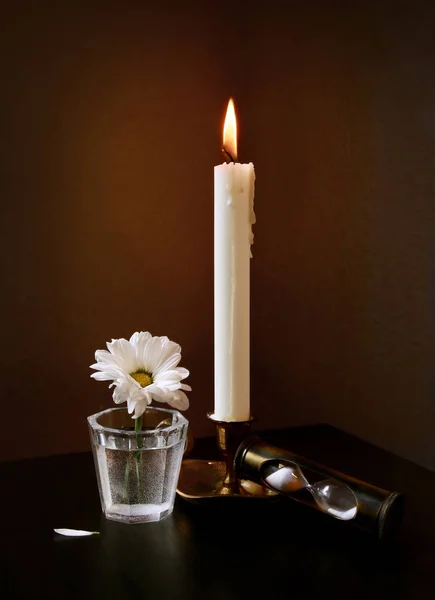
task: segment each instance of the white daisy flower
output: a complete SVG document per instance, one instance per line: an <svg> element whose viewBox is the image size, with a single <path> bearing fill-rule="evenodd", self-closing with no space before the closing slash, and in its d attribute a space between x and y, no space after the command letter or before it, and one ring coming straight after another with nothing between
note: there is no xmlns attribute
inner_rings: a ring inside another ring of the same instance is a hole
<svg viewBox="0 0 435 600"><path fill-rule="evenodd" d="M184 391L191 391L191 387L180 382L189 376L189 370L177 366L181 359L181 347L166 337L153 337L149 332L135 332L128 341L123 338L106 343L108 350L97 350L95 354L96 363L89 367L97 371L90 376L98 381L113 381L109 387L114 386L113 399L116 404L127 402L128 412L136 419L142 415L151 401L164 402L179 410L188 409L189 401Z"/></svg>

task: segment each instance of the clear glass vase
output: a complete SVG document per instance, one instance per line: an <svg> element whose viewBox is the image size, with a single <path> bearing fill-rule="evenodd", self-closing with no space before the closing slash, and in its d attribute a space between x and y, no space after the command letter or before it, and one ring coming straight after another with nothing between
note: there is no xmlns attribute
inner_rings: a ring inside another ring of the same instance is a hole
<svg viewBox="0 0 435 600"><path fill-rule="evenodd" d="M185 447L188 426L188 422L178 411L149 407L143 415L141 431L134 431L135 422L125 408L115 407L88 417L88 420L102 509L106 518L127 523L140 523L161 520L172 513L181 463Z"/></svg>

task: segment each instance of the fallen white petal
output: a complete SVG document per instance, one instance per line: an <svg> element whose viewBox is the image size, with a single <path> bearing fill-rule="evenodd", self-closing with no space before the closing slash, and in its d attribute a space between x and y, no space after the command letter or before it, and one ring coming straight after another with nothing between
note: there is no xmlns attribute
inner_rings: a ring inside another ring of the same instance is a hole
<svg viewBox="0 0 435 600"><path fill-rule="evenodd" d="M54 529L55 533L66 536L79 537L81 537L93 535L99 535L99 532L94 531L90 531L71 529L62 528L60 529Z"/></svg>

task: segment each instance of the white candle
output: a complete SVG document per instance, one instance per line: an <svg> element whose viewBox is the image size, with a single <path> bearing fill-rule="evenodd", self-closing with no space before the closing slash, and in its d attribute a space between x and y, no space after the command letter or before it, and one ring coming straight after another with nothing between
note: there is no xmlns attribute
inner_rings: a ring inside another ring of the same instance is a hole
<svg viewBox="0 0 435 600"><path fill-rule="evenodd" d="M252 225L255 221L253 206L254 196L254 167L252 163L246 164L233 162L216 166L214 170L214 288L215 378L215 402L213 419L230 422L250 420L250 269L251 245L253 241ZM237 157L237 136L234 103L230 100L225 121L223 150L235 161Z"/></svg>

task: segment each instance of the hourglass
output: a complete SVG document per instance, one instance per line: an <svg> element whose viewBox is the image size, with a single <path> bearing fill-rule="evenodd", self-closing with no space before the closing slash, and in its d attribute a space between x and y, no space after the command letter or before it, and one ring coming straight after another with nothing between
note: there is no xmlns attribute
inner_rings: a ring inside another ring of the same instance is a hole
<svg viewBox="0 0 435 600"><path fill-rule="evenodd" d="M333 470L283 449L264 443L260 438L252 436L244 440L240 445L235 456L235 467L239 477L254 482L278 493L308 505L339 520L353 522L356 526L369 531L380 538L384 538L394 531L402 513L402 497L400 493L387 491Z"/></svg>
<svg viewBox="0 0 435 600"><path fill-rule="evenodd" d="M340 520L351 520L357 515L357 500L355 495L349 487L341 482L331 478L322 480L315 483L310 483L304 475L300 468L296 463L288 462L279 462L273 461L265 464L265 467L261 470L262 482L270 488L275 491L298 499L298 493L308 491L311 495L319 510L329 514Z"/></svg>

